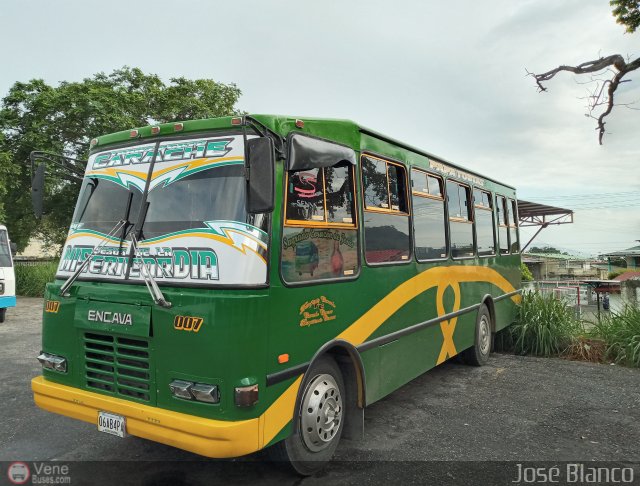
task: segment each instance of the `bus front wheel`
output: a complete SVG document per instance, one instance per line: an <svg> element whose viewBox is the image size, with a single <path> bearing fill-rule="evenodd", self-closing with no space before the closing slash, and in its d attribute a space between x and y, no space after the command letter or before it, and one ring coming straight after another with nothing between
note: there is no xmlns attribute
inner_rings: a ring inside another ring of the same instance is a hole
<svg viewBox="0 0 640 486"><path fill-rule="evenodd" d="M479 308L476 321L474 345L463 352L463 357L466 363L475 366L480 366L485 365L488 361L492 346L493 337L492 334L492 321L490 312L486 305L482 304Z"/></svg>
<svg viewBox="0 0 640 486"><path fill-rule="evenodd" d="M326 355L316 361L308 371L301 387L302 392L298 399L299 407L293 421L294 431L288 438L273 446L272 456L279 460L285 460L299 474L305 476L311 475L320 470L332 457L338 445L342 432L345 415L344 408L344 384L340 370L335 361Z"/></svg>

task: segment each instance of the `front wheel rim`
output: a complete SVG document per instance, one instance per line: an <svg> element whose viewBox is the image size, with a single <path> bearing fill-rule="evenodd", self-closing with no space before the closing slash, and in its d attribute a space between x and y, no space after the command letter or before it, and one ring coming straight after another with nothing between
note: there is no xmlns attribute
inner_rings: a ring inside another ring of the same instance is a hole
<svg viewBox="0 0 640 486"><path fill-rule="evenodd" d="M490 339L491 333L488 318L483 314L480 319L479 326L479 349L482 355L488 355L490 350Z"/></svg>
<svg viewBox="0 0 640 486"><path fill-rule="evenodd" d="M336 436L340 428L343 410L341 394L337 382L330 374L322 374L314 378L306 388L302 405L300 425L302 438L305 445L311 452L318 452L328 447Z"/></svg>

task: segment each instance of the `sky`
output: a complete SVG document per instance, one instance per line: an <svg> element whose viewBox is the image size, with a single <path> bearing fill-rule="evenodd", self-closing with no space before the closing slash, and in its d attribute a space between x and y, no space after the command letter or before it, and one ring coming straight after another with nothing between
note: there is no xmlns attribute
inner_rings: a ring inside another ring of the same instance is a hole
<svg viewBox="0 0 640 486"><path fill-rule="evenodd" d="M76 80L127 65L160 75L167 83L171 77L210 78L222 83L234 83L243 91L237 108L253 113L275 113L303 117L346 118L517 188L519 198L575 210L574 224L545 228L532 245L551 245L573 253L594 254L630 248L640 241L640 90L640 71L619 89L619 103L639 102L635 110L619 105L608 118L604 146L598 145L595 120L586 117L586 80L564 72L548 83L549 92L538 93L533 79L525 72L543 72L562 64L572 65L616 53L636 59L640 54L640 32L630 36L615 22L607 0L458 0L454 2L407 0L324 0L320 2L281 0L245 0L236 3L192 0L151 2L75 0L5 0L0 7L0 38L4 66L0 73L0 96L4 96L13 83L40 77L50 84ZM520 240L527 241L534 231L522 228Z"/></svg>

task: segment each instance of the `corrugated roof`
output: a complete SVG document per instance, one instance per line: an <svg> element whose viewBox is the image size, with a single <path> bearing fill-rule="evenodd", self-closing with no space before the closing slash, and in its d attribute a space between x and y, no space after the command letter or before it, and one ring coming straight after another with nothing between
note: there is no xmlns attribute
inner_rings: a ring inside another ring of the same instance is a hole
<svg viewBox="0 0 640 486"><path fill-rule="evenodd" d="M636 280L636 279L640 280L640 271L629 271L620 275L613 280L620 282L621 282L629 280Z"/></svg>
<svg viewBox="0 0 640 486"><path fill-rule="evenodd" d="M636 246L628 249L604 254L604 256L640 256L640 246Z"/></svg>
<svg viewBox="0 0 640 486"><path fill-rule="evenodd" d="M522 200L518 200L518 209L519 217L523 218L539 216L554 216L569 215L573 213L573 211L568 209Z"/></svg>

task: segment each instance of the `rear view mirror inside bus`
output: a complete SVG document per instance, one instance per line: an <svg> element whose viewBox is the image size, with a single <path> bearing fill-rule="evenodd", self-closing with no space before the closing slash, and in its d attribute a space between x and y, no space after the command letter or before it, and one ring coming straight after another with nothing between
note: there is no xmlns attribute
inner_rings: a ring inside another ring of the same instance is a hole
<svg viewBox="0 0 640 486"><path fill-rule="evenodd" d="M36 218L40 218L43 213L44 182L45 176L45 164L41 163L36 169L34 174L33 174L31 191L33 208Z"/></svg>
<svg viewBox="0 0 640 486"><path fill-rule="evenodd" d="M274 169L275 159L273 141L267 137L260 137L251 139L247 141L247 166L249 170L248 190L247 199L247 211L251 213L264 213L272 211L274 206Z"/></svg>

